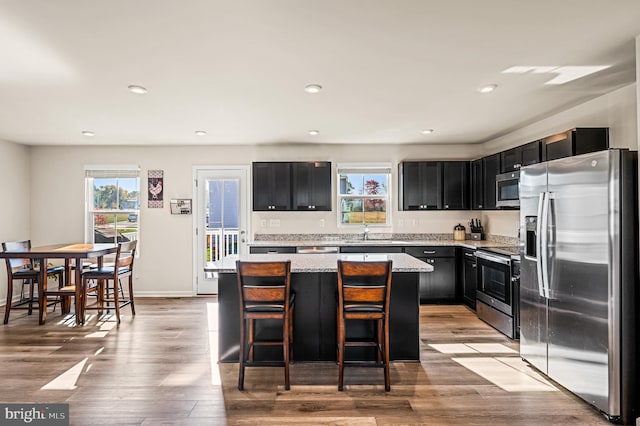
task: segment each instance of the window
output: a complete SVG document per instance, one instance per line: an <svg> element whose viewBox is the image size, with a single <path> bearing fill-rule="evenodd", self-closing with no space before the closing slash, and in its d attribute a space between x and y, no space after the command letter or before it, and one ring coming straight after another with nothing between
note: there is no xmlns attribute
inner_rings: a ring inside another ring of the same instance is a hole
<svg viewBox="0 0 640 426"><path fill-rule="evenodd" d="M140 203L140 183L139 170L137 166L125 165L121 166L85 166L86 209L86 228L85 241L97 243L113 243L138 240Z"/></svg>
<svg viewBox="0 0 640 426"><path fill-rule="evenodd" d="M374 225L387 226L391 224L390 212L391 208L391 164L338 164L337 170L338 174L338 197L339 215L338 222L339 226L360 225Z"/></svg>

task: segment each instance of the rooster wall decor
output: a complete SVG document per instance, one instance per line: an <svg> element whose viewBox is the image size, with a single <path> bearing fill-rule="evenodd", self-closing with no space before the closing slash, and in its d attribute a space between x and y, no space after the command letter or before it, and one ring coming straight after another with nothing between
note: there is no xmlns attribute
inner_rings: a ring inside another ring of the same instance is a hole
<svg viewBox="0 0 640 426"><path fill-rule="evenodd" d="M148 170L148 208L163 208L163 170Z"/></svg>

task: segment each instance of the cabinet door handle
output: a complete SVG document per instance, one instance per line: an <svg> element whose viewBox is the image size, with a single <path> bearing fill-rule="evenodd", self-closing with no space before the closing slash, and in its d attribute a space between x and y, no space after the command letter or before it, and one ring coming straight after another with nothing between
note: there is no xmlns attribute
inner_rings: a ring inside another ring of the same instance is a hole
<svg viewBox="0 0 640 426"><path fill-rule="evenodd" d="M465 256L472 257L473 257L475 256L471 253L465 253Z"/></svg>
<svg viewBox="0 0 640 426"><path fill-rule="evenodd" d="M425 254L434 254L437 252L435 251L426 251L426 250L422 252Z"/></svg>

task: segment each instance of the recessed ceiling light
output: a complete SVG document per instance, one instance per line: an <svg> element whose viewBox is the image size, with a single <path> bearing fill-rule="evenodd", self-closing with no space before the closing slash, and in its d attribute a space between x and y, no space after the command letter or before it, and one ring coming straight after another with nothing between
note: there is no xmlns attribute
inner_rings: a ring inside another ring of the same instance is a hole
<svg viewBox="0 0 640 426"><path fill-rule="evenodd" d="M208 133L206 131L202 130L197 130L196 132L195 130L195 135L200 136L204 136Z"/></svg>
<svg viewBox="0 0 640 426"><path fill-rule="evenodd" d="M91 137L95 136L95 132L91 131L82 131L81 134L87 137Z"/></svg>
<svg viewBox="0 0 640 426"><path fill-rule="evenodd" d="M432 129L424 129L426 130L422 130L421 133L425 135L428 135L434 132L434 130Z"/></svg>
<svg viewBox="0 0 640 426"><path fill-rule="evenodd" d="M137 94L145 94L147 93L147 89L145 87L136 85L129 85L128 88L130 92Z"/></svg>
<svg viewBox="0 0 640 426"><path fill-rule="evenodd" d="M308 93L314 94L317 93L322 90L322 86L318 84L310 84L306 86L305 85L304 91Z"/></svg>
<svg viewBox="0 0 640 426"><path fill-rule="evenodd" d="M497 88L497 85L495 84L490 84L482 86L478 89L479 92L484 93L489 93L493 91Z"/></svg>
<svg viewBox="0 0 640 426"><path fill-rule="evenodd" d="M317 130L311 130L307 133L310 135L314 136L319 134L320 132Z"/></svg>

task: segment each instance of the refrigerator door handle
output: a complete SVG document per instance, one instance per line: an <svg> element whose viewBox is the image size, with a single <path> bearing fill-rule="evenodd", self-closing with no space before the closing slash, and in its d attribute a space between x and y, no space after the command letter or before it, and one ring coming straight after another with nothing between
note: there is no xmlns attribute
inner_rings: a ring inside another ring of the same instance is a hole
<svg viewBox="0 0 640 426"><path fill-rule="evenodd" d="M540 297L545 297L544 290L544 281L542 265L543 259L543 252L542 248L543 244L542 239L543 232L542 221L543 211L543 207L546 197L546 192L541 192L539 195L539 199L537 216L536 231L536 248L537 258L536 262L537 276L537 280Z"/></svg>
<svg viewBox="0 0 640 426"><path fill-rule="evenodd" d="M548 238L549 234L549 216L551 193L545 192L544 200L542 210L542 225L541 223L542 231L541 245L542 250L541 255L541 265L543 281L542 280L543 286L544 297L548 299L550 298L549 280L549 267L548 248L549 242Z"/></svg>

